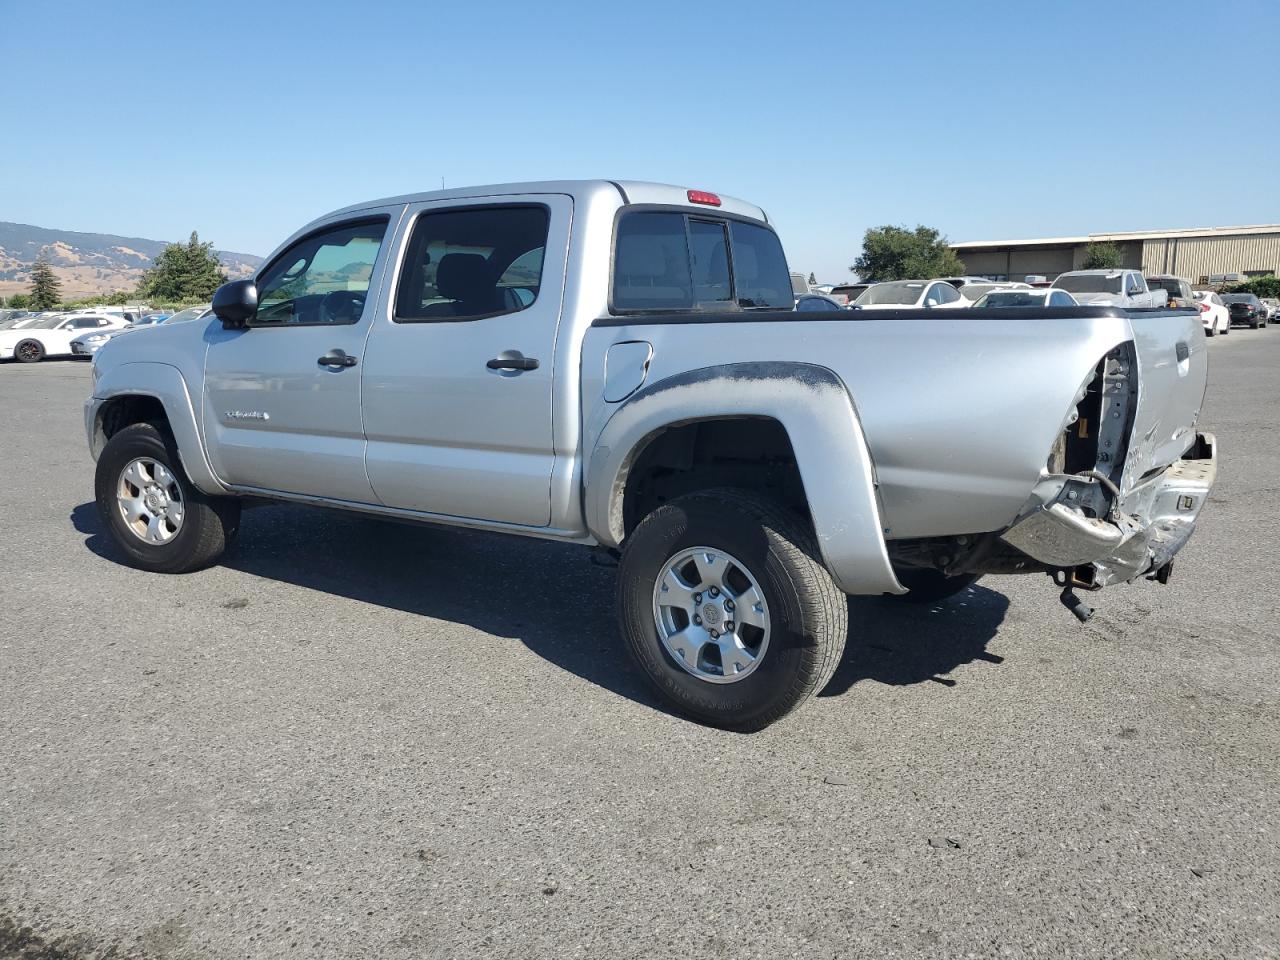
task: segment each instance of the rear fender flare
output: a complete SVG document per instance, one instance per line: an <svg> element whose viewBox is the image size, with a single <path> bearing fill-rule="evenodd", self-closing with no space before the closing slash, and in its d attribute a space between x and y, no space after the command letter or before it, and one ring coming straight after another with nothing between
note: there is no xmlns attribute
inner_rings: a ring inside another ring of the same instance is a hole
<svg viewBox="0 0 1280 960"><path fill-rule="evenodd" d="M587 525L594 537L605 546L619 547L625 538L623 504L630 470L648 444L666 429L701 420L741 417L772 418L783 425L794 450L823 561L840 587L848 594L906 593L894 574L886 548L873 463L853 398L840 377L824 366L790 362L750 362L712 366L680 373L650 384L623 403L603 427L589 458L584 502Z"/></svg>

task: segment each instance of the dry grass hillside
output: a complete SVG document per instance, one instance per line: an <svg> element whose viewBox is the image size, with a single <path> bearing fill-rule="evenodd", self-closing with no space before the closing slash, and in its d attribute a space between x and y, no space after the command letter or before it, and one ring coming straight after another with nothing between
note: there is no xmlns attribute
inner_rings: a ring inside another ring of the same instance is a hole
<svg viewBox="0 0 1280 960"><path fill-rule="evenodd" d="M29 271L43 249L61 282L63 297L73 298L134 289L145 270L166 245L166 241L58 230L0 221L0 297L28 291L30 284ZM217 251L229 278L247 276L261 264L261 258L254 255Z"/></svg>

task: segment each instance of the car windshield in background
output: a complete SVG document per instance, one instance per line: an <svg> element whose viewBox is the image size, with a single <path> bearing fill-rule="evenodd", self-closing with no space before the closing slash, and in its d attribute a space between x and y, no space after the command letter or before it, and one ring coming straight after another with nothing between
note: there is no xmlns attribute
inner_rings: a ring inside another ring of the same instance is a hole
<svg viewBox="0 0 1280 960"><path fill-rule="evenodd" d="M1253 304L1257 302L1253 294L1226 294L1222 296L1223 303L1240 303Z"/></svg>
<svg viewBox="0 0 1280 960"><path fill-rule="evenodd" d="M1181 296L1180 285L1178 281L1174 280L1149 279L1148 280L1148 288L1153 291L1159 289L1166 290L1171 297Z"/></svg>
<svg viewBox="0 0 1280 960"><path fill-rule="evenodd" d="M201 315L209 308L204 306L199 306L186 309L178 312L160 321L161 323L166 324L180 323L198 318Z"/></svg>
<svg viewBox="0 0 1280 960"><path fill-rule="evenodd" d="M913 305L918 301L927 283L919 281L892 281L877 284L867 289L856 301L856 305Z"/></svg>
<svg viewBox="0 0 1280 960"><path fill-rule="evenodd" d="M1059 276L1054 282L1054 286L1072 293L1103 293L1118 294L1122 292L1123 275L1118 274L1080 274Z"/></svg>
<svg viewBox="0 0 1280 960"><path fill-rule="evenodd" d="M975 306L980 307L1043 307L1048 291L1023 290L993 290L978 300Z"/></svg>
<svg viewBox="0 0 1280 960"><path fill-rule="evenodd" d="M971 301L976 301L984 295L996 290L1003 288L997 284L968 284L959 290L965 298Z"/></svg>
<svg viewBox="0 0 1280 960"><path fill-rule="evenodd" d="M24 327L23 329L37 330L40 329L52 329L65 320L66 318L62 316L53 316L40 319Z"/></svg>

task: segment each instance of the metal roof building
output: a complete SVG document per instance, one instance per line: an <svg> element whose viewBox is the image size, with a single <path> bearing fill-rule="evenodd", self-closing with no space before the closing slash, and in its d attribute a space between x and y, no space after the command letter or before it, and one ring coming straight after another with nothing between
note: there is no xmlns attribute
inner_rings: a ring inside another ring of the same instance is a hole
<svg viewBox="0 0 1280 960"><path fill-rule="evenodd" d="M1111 241L1120 248L1124 266L1142 270L1147 274L1170 274L1183 277L1198 285L1231 282L1253 276L1280 273L1280 224L1201 228L1092 234L1083 236L1022 240L961 242L950 245L964 263L968 274L1020 281L1029 275L1043 275L1051 279L1066 270L1080 269L1089 243Z"/></svg>

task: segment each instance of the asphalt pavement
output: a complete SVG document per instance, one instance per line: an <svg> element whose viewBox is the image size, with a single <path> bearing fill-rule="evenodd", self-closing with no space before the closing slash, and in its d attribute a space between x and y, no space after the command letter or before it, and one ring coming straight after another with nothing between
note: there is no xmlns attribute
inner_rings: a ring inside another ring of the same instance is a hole
<svg viewBox="0 0 1280 960"><path fill-rule="evenodd" d="M1251 958L1280 956L1280 695L1280 601L1273 586L1280 554L1280 327L1214 339L1204 425L1220 438L1220 480L1169 585L1124 585L1093 596L1097 617L1079 626L1045 577L991 577L950 603L919 609L880 599L851 600L851 645L832 686L791 718L755 736L698 727L659 708L624 655L615 627L611 570L593 565L584 549L274 505L247 511L238 550L222 565L191 576L154 576L120 565L96 515L81 415L90 369L72 361L0 365L0 956L38 958L429 957L1122 957Z"/></svg>

